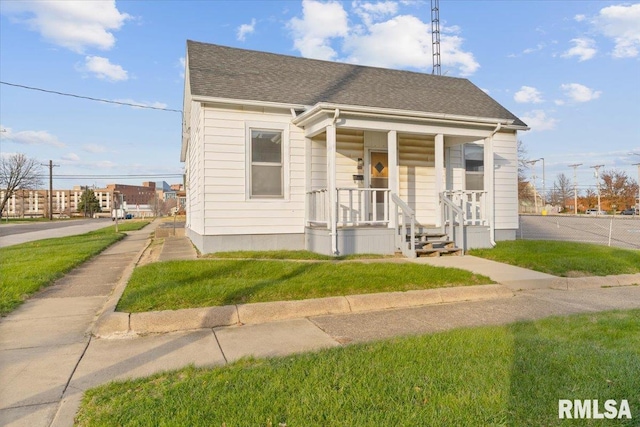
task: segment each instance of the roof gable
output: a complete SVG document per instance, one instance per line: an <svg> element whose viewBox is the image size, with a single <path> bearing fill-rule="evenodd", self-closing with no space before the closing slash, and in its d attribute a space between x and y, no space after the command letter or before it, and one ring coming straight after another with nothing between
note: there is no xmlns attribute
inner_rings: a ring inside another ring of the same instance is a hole
<svg viewBox="0 0 640 427"><path fill-rule="evenodd" d="M523 122L467 79L325 61L227 47L187 40L188 70L191 94L198 96L312 106L321 102L327 103L474 117L482 117L513 120L515 125L526 126Z"/></svg>

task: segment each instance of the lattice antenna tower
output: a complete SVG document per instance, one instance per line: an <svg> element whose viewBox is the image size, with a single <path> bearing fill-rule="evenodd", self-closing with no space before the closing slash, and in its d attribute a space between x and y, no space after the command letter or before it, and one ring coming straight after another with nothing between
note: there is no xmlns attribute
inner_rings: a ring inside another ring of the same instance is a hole
<svg viewBox="0 0 640 427"><path fill-rule="evenodd" d="M439 0L431 0L431 16L432 38L432 56L433 64L432 75L441 75L441 68L440 45L440 30L439 7Z"/></svg>

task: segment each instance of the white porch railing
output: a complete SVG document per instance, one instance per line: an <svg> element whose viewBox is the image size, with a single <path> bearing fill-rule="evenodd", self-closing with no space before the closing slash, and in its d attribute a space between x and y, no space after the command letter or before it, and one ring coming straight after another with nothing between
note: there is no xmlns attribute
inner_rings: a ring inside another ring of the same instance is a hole
<svg viewBox="0 0 640 427"><path fill-rule="evenodd" d="M461 209L464 215L464 225L481 225L488 226L489 224L487 213L487 191L445 191L444 194L454 205Z"/></svg>
<svg viewBox="0 0 640 427"><path fill-rule="evenodd" d="M390 190L386 189L366 188L338 188L336 200L337 202L337 225L343 227L348 226L371 225L388 225L389 221L389 198Z"/></svg>
<svg viewBox="0 0 640 427"><path fill-rule="evenodd" d="M328 225L330 217L329 194L327 189L321 189L312 191L306 193L306 221L308 225Z"/></svg>
<svg viewBox="0 0 640 427"><path fill-rule="evenodd" d="M388 226L389 222L389 198L390 190L386 189L364 188L337 188L336 193L336 226L341 227L372 225ZM324 189L307 192L306 215L308 225L328 226L330 219L329 191Z"/></svg>

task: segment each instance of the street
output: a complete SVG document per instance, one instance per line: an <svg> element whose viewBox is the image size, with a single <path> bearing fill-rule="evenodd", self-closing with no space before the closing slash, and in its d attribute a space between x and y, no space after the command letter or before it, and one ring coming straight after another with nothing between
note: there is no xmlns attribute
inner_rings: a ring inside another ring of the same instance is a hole
<svg viewBox="0 0 640 427"><path fill-rule="evenodd" d="M517 233L517 239L534 240L558 240L600 244L629 249L640 249L640 218L631 216L614 216L610 215L598 216L585 215L581 216L570 216L556 215L550 216L528 215L520 215L520 228Z"/></svg>
<svg viewBox="0 0 640 427"><path fill-rule="evenodd" d="M80 234L106 227L113 224L112 219L106 218L99 219L84 219L46 222L20 223L9 223L3 222L0 225L0 247L4 247L13 245L42 239L68 236Z"/></svg>

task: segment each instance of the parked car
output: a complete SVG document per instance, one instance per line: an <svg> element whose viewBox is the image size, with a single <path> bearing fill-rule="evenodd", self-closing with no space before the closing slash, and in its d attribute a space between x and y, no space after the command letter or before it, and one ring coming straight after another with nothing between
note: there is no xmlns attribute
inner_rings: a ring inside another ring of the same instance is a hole
<svg viewBox="0 0 640 427"><path fill-rule="evenodd" d="M638 214L635 209L636 208L630 208L621 212L622 215L638 215Z"/></svg>
<svg viewBox="0 0 640 427"><path fill-rule="evenodd" d="M598 209L588 209L584 212L588 215L606 215L606 212L601 210L599 212Z"/></svg>

